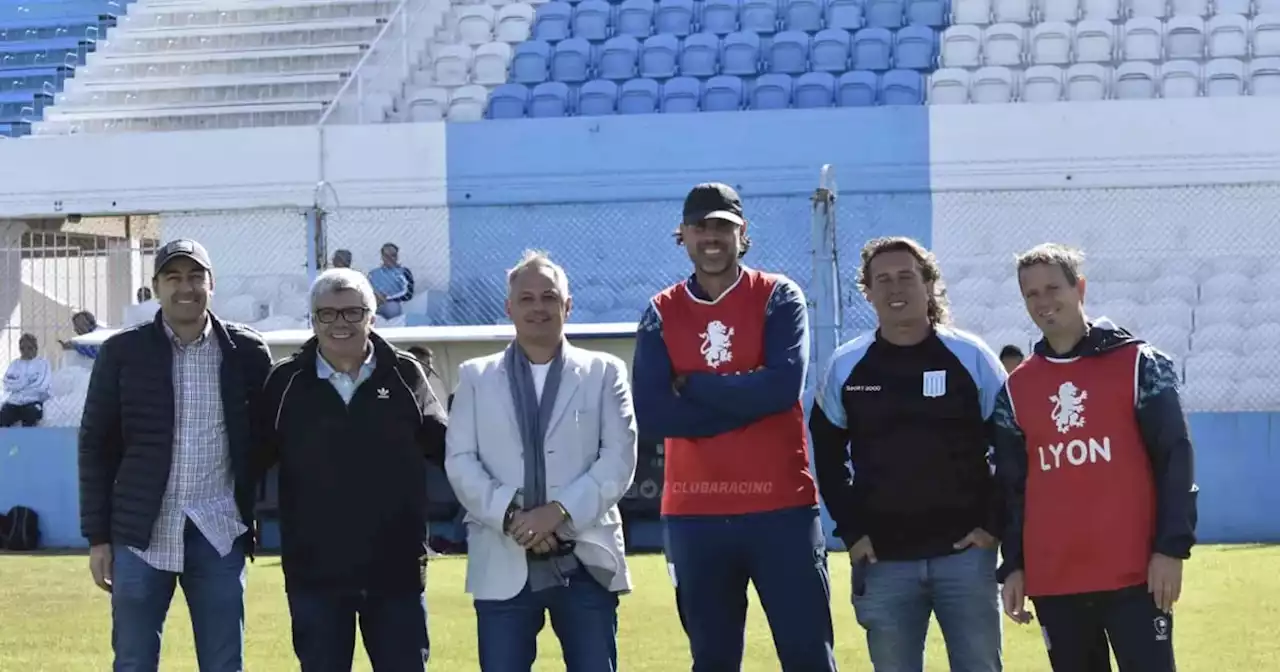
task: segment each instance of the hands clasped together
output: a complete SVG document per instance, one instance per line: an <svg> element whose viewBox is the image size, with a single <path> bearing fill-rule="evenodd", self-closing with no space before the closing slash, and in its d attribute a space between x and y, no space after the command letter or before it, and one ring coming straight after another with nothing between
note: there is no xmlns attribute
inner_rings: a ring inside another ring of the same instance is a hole
<svg viewBox="0 0 1280 672"><path fill-rule="evenodd" d="M561 541L555 532L570 519L564 508L558 502L552 502L527 511L515 510L510 513L505 528L506 534L524 548L540 555L554 552L559 548Z"/></svg>

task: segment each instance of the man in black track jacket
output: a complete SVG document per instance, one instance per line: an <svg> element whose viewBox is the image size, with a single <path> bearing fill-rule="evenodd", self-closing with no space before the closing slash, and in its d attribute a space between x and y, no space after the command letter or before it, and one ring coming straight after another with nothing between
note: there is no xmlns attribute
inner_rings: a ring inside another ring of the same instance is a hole
<svg viewBox="0 0 1280 672"><path fill-rule="evenodd" d="M331 269L318 276L311 289L312 324L316 335L298 353L278 363L269 376L257 416L263 441L257 446L254 463L259 476L279 463L279 500L283 567L292 621L294 647L303 672L349 671L353 657L357 613L365 647L375 672L423 671L429 652L424 594L427 532L426 461L443 464L446 417L418 361L371 332L377 298L366 277L349 269Z"/></svg>

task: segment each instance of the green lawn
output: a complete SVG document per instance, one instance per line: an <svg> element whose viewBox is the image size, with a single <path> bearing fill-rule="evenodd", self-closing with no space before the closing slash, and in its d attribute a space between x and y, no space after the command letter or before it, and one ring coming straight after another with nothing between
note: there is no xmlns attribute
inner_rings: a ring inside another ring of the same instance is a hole
<svg viewBox="0 0 1280 672"><path fill-rule="evenodd" d="M1280 669L1280 546L1201 547L1187 567L1183 601L1178 605L1177 640L1180 669L1190 672L1258 672ZM110 669L109 597L92 586L85 556L0 555L0 672L74 672ZM628 672L673 672L690 669L687 648L674 610L672 591L661 556L636 556L631 559L637 590L623 599L620 615L620 667ZM434 671L463 672L477 670L473 609L462 588L466 562L451 558L434 561L430 568L429 599ZM248 593L247 670L266 671L298 669L291 652L288 617L278 560L262 557L250 568ZM870 670L861 629L855 622L849 602L849 571L842 553L831 555L838 656L842 670ZM1035 672L1049 669L1038 627L1015 627L1006 620L1006 668L1012 672ZM191 632L184 604L178 597L170 616L161 669L187 672L195 669ZM753 598L745 671L776 671L778 667L765 621ZM538 671L562 670L558 646L548 627L543 633ZM946 670L942 641L935 626L929 641L929 661L933 670ZM356 670L370 669L358 652Z"/></svg>

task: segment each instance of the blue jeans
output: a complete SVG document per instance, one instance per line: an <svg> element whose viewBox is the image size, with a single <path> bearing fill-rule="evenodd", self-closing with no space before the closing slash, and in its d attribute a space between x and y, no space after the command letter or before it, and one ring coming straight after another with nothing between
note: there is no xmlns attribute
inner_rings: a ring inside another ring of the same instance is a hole
<svg viewBox="0 0 1280 672"><path fill-rule="evenodd" d="M835 672L836 668L826 547L817 507L800 507L768 512L725 516L666 516L665 521L666 550L677 592L677 609L689 640L694 672L739 672L743 661L748 583L753 583L768 621L782 672Z"/></svg>
<svg viewBox="0 0 1280 672"><path fill-rule="evenodd" d="M176 584L180 582L187 602L200 672L238 672L244 669L243 655L244 643L245 537L241 537L227 556L221 557L194 524L188 522L184 534L185 553L184 570L181 574L152 568L124 545L113 546L112 621L112 639L115 672L153 672L158 670L163 629Z"/></svg>
<svg viewBox="0 0 1280 672"><path fill-rule="evenodd" d="M996 551L972 548L959 553L925 560L865 562L855 563L853 570L853 603L858 622L865 629L870 655L876 672L921 672L924 668L924 651L931 613L935 614L945 639L951 672L998 672L1002 670L1002 629L999 590L995 577Z"/></svg>
<svg viewBox="0 0 1280 672"><path fill-rule="evenodd" d="M292 590L287 595L292 623L292 641L302 672L350 672L354 658L355 634L357 615L364 646L372 667L377 672L423 672L430 652L425 597L421 592L386 595L333 593L301 590Z"/></svg>
<svg viewBox="0 0 1280 672"><path fill-rule="evenodd" d="M617 610L619 602L617 594L610 592L584 570L578 570L570 576L568 586L554 587L535 592L526 587L514 597L506 600L475 600L480 668L483 672L530 672L537 655L537 636L544 626L547 613L562 649L566 672L613 672L617 670Z"/></svg>

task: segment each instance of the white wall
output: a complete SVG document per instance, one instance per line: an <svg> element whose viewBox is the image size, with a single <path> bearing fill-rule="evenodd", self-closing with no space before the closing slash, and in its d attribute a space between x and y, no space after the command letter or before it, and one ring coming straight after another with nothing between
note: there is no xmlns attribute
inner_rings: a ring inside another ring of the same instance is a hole
<svg viewBox="0 0 1280 672"><path fill-rule="evenodd" d="M326 130L322 153L320 132L312 127L30 138L0 143L0 217L41 215L61 212L108 213L312 205L319 180L331 182L340 207L445 206L447 141L444 123L334 126ZM934 189L1056 188L1265 181L1280 179L1280 134L1274 133L1274 119L1280 119L1280 99L1248 98L1079 103L940 106L929 109L931 176ZM896 166L882 164L876 170L891 171Z"/></svg>
<svg viewBox="0 0 1280 672"><path fill-rule="evenodd" d="M318 182L325 179L334 189L321 198L328 207L437 206L445 204L446 146L444 124L333 126L322 132L314 127L265 128L208 131L30 137L0 143L0 217L24 217L63 213L98 214L292 206L305 207L315 203Z"/></svg>

